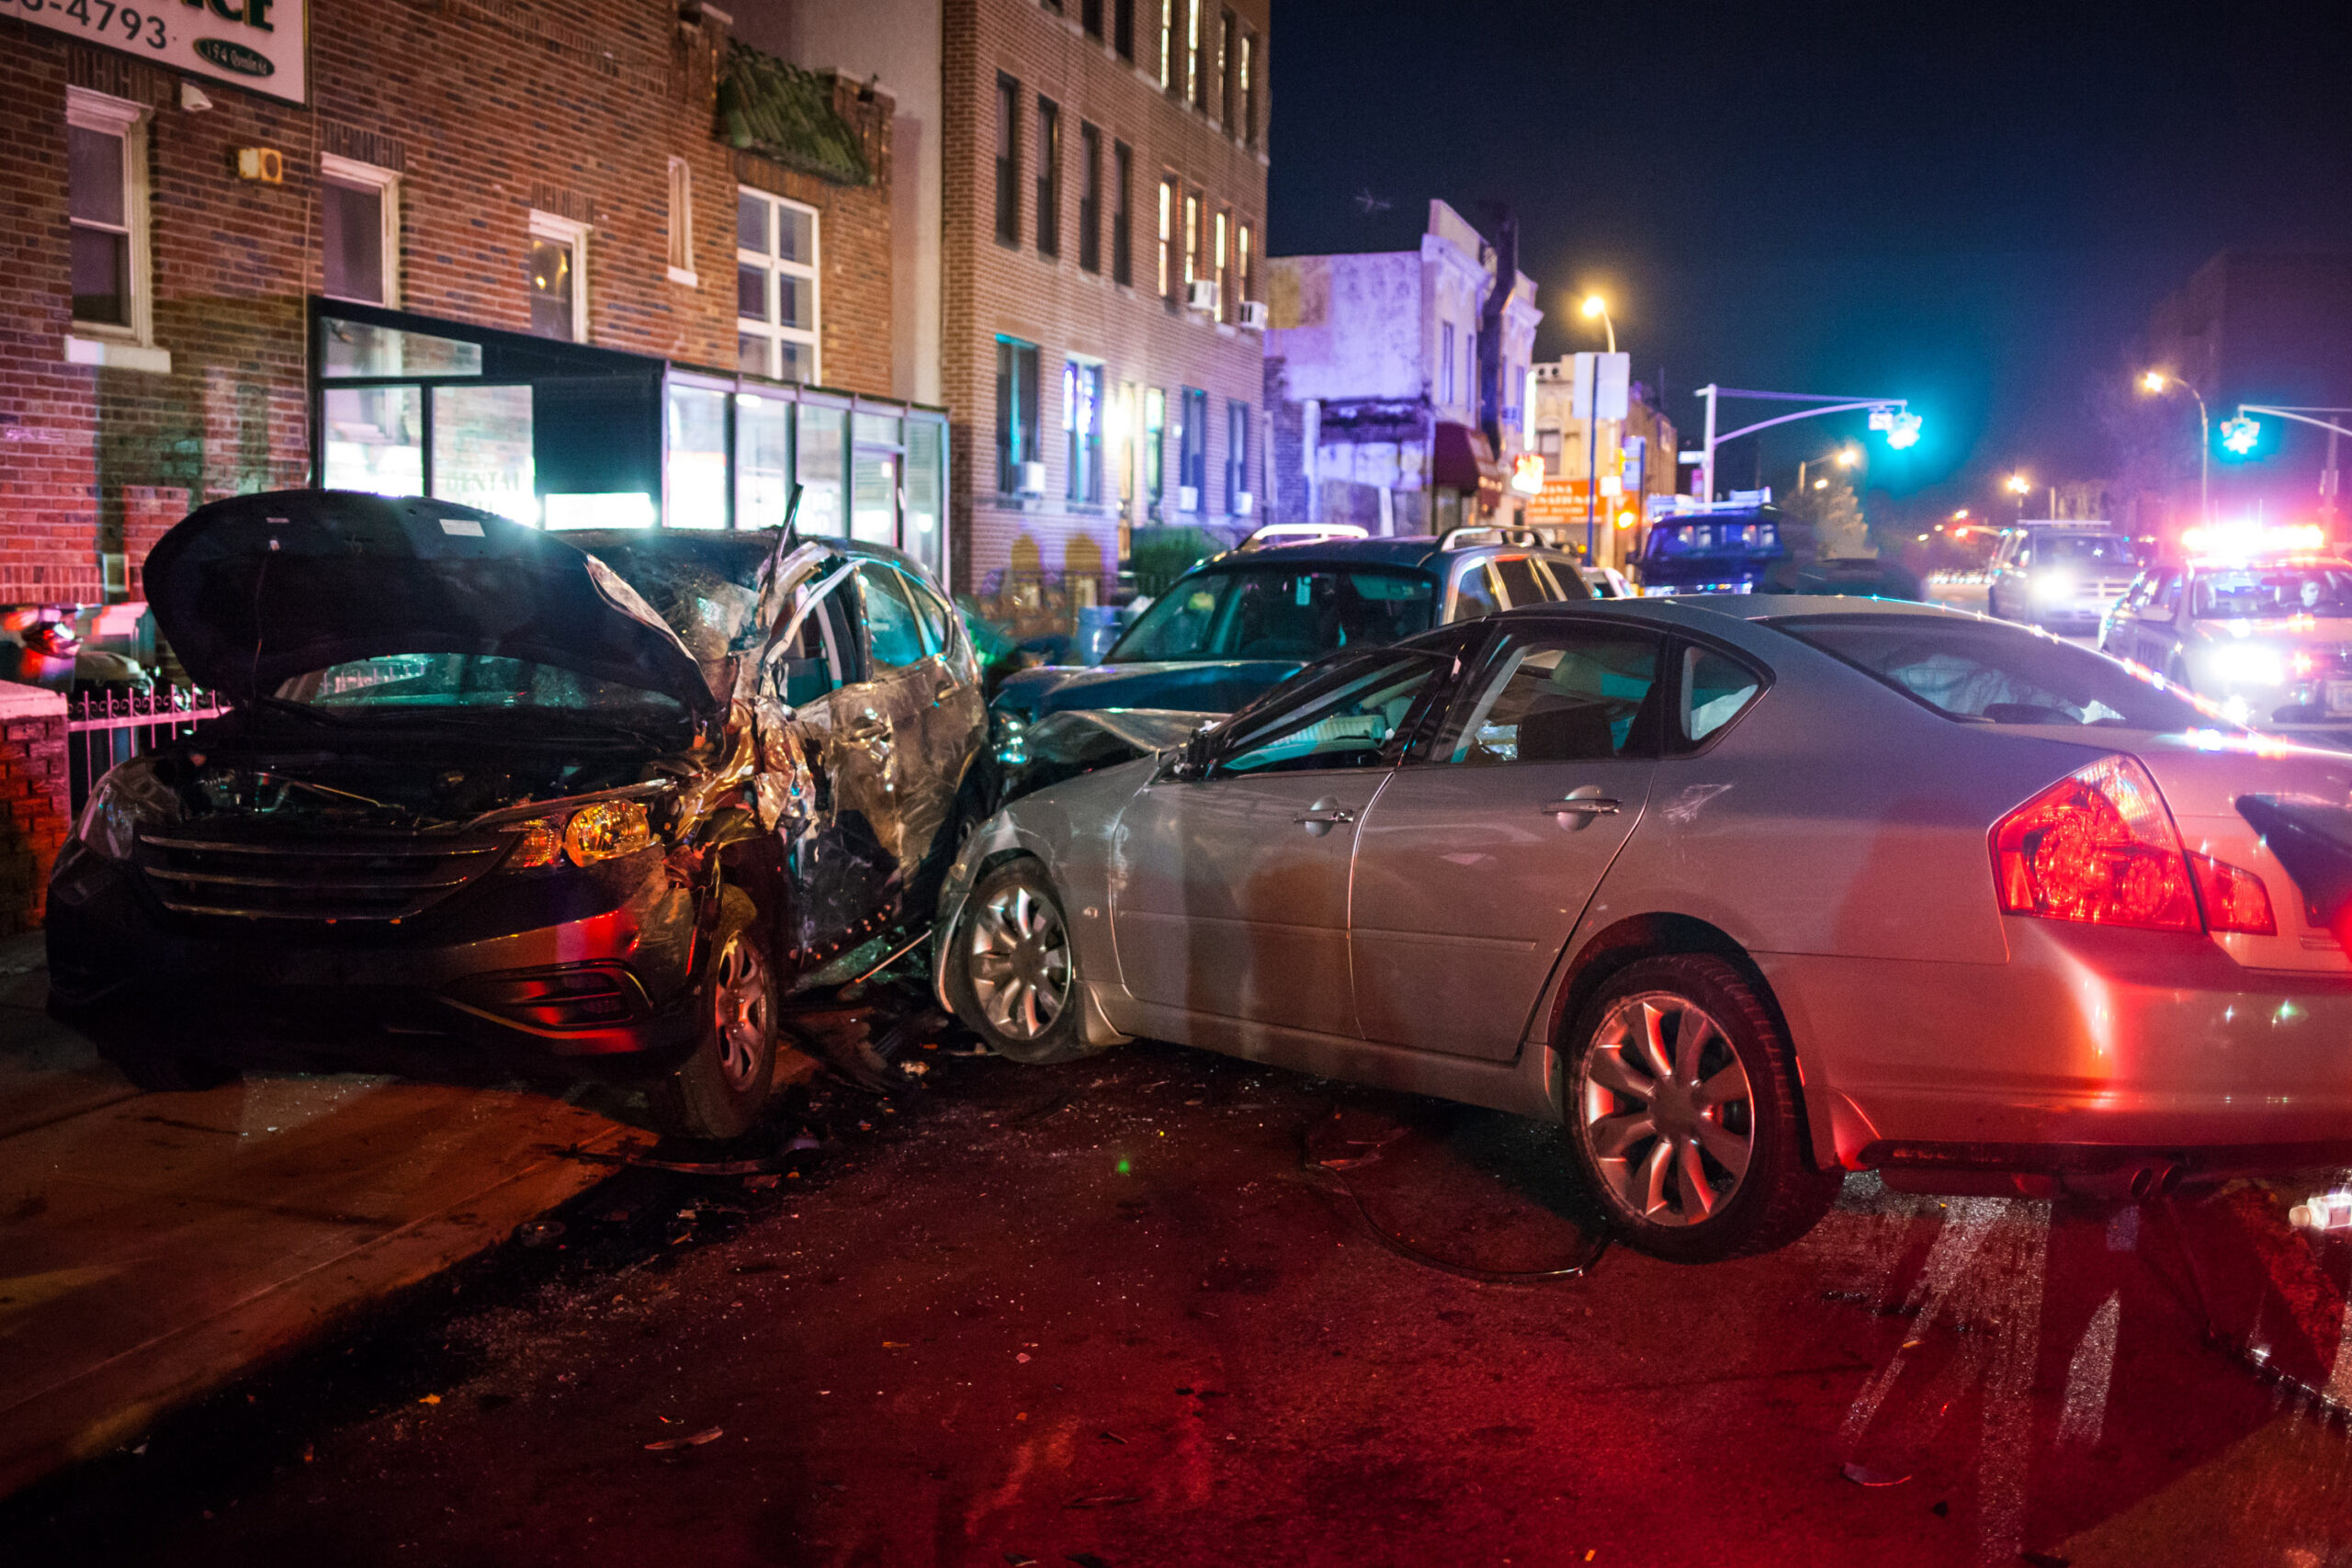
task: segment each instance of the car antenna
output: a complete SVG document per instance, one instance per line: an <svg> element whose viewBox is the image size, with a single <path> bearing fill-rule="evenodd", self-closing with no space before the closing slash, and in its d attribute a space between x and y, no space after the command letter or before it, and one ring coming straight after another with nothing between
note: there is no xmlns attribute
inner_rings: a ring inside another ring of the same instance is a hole
<svg viewBox="0 0 2352 1568"><path fill-rule="evenodd" d="M775 572L794 538L797 514L805 487L796 479L790 483L786 517L779 530L775 544L767 561L763 569L758 587L759 593L763 597L774 581Z"/></svg>

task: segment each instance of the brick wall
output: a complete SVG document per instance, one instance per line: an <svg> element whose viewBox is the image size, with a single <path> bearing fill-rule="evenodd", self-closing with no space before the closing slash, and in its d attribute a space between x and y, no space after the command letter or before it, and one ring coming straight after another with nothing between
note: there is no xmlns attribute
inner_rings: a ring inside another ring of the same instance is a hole
<svg viewBox="0 0 2352 1568"><path fill-rule="evenodd" d="M1249 403L1251 484L1259 489L1263 403L1259 334L1169 307L1156 293L1157 185L1165 170L1252 227L1261 276L1266 215L1265 137L1253 151L1196 110L1176 101L1142 73L1157 67L1157 8L1137 3L1135 65L1080 31L1077 5L1057 15L1030 0L944 0L943 394L950 411L954 481L951 508L956 588L976 593L1011 568L1107 581L1117 569L1119 514L1114 439L1106 433L1104 503L1091 507L1068 502L1068 466L1062 432L1061 367L1071 354L1102 361L1108 387L1162 388L1170 396L1164 455L1168 521L1224 523L1227 400ZM996 341L1000 333L1039 345L1041 453L1048 473L1043 499L1001 497L997 489ZM1005 246L995 239L995 93L1000 72L1020 82L1020 245ZM1041 93L1061 108L1063 146L1060 256L1038 254L1035 102ZM1209 393L1204 516L1177 514L1176 399L1185 386ZM1090 274L1077 265L1080 123L1102 127L1105 187L1102 272ZM1130 202L1134 284L1111 282L1110 192L1113 140L1134 149ZM1269 30L1263 4L1237 6L1263 41ZM1262 129L1270 113L1261 55L1258 119Z"/></svg>
<svg viewBox="0 0 2352 1568"><path fill-rule="evenodd" d="M312 107L288 106L207 79L208 110L183 109L176 75L6 17L0 21L0 604L99 601L101 553L129 556L133 595L143 551L187 508L221 495L305 483L310 472L304 299L322 288L320 152L332 152L401 174L399 305L420 313L520 331L529 324L525 265L534 207L587 221L590 342L731 373L736 361L733 238L738 175L820 209L825 380L884 397L890 391L889 98L837 82L835 102L862 137L876 184L847 188L738 154L712 134L719 35L680 17L669 0L388 0L376 6L314 6L311 17ZM66 364L71 312L64 124L69 83L146 105L155 344L171 355L168 374ZM688 160L695 196L695 288L668 277L668 157ZM236 178L235 150L254 145L282 152L286 179L277 186Z"/></svg>
<svg viewBox="0 0 2352 1568"><path fill-rule="evenodd" d="M12 935L41 923L49 873L70 827L64 701L61 695L0 682L0 936Z"/></svg>

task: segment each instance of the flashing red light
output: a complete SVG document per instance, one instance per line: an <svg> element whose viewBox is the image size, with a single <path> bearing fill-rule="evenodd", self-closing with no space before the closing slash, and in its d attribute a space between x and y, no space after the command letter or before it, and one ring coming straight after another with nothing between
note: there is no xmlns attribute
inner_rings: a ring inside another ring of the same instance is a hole
<svg viewBox="0 0 2352 1568"><path fill-rule="evenodd" d="M2116 754L2086 765L2010 813L1993 830L1993 851L2001 907L2009 913L2161 931L2196 931L2202 926L2183 845L2154 782L2135 759Z"/></svg>

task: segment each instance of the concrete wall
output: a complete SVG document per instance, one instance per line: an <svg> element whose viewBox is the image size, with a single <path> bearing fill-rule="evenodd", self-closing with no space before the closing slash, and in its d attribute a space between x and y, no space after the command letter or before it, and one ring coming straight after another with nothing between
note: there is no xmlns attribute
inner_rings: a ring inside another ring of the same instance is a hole
<svg viewBox="0 0 2352 1568"><path fill-rule="evenodd" d="M1429 395L1430 320L1423 302L1425 263L1418 251L1272 258L1268 271L1270 328L1265 335L1265 355L1283 360L1293 399L1419 399Z"/></svg>

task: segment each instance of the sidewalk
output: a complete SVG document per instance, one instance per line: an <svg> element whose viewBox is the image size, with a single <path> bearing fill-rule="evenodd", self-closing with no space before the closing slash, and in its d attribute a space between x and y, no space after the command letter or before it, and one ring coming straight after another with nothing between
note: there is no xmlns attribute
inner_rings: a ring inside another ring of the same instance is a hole
<svg viewBox="0 0 2352 1568"><path fill-rule="evenodd" d="M605 1146L647 1135L553 1098L357 1077L263 1077L200 1094L141 1095L40 1009L45 983L39 934L0 942L0 1495L130 1439L168 1408L216 1388L319 1334L357 1308L497 1244L518 1225L601 1179L606 1168L557 1156L558 1148Z"/></svg>

